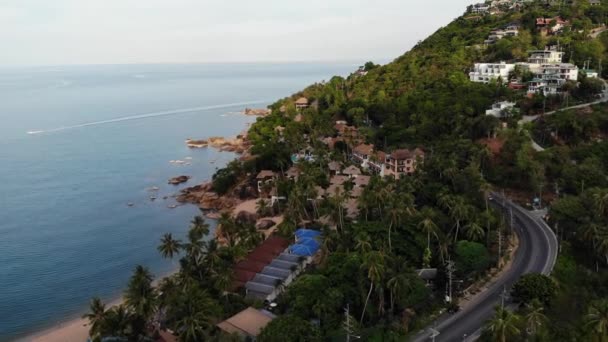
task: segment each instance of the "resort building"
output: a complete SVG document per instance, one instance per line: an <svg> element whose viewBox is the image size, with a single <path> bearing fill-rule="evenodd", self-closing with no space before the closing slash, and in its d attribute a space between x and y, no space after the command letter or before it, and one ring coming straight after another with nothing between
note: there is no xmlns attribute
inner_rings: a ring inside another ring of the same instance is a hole
<svg viewBox="0 0 608 342"><path fill-rule="evenodd" d="M516 104L514 102L502 101L503 102L498 102L493 104L491 109L486 110L486 115L491 115L499 118L509 117Z"/></svg>
<svg viewBox="0 0 608 342"><path fill-rule="evenodd" d="M386 162L386 153L382 151L376 151L371 157L368 162L368 168L371 172L380 175L382 178L384 175L385 168Z"/></svg>
<svg viewBox="0 0 608 342"><path fill-rule="evenodd" d="M504 80L509 80L509 75L515 68L515 64L510 64L503 62L499 63L475 63L473 71L469 73L470 79L473 82L489 83L492 79L493 80L500 78Z"/></svg>
<svg viewBox="0 0 608 342"><path fill-rule="evenodd" d="M414 173L416 169L418 162L424 159L424 153L421 149L417 148L414 150L402 149L394 151L386 156L385 176L392 176L396 179L399 179L404 176Z"/></svg>

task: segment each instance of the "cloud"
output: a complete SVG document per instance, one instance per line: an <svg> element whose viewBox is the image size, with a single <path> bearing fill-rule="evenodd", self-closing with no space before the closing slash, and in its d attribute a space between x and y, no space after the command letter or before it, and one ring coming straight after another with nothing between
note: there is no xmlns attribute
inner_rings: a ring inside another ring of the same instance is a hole
<svg viewBox="0 0 608 342"><path fill-rule="evenodd" d="M425 1L397 0L312 0L296 2L281 0L235 0L229 1L185 0L5 0L0 3L0 40L4 47L0 59L0 64L72 64L249 61L339 60L395 57L427 35L463 12L471 0L429 0Z"/></svg>

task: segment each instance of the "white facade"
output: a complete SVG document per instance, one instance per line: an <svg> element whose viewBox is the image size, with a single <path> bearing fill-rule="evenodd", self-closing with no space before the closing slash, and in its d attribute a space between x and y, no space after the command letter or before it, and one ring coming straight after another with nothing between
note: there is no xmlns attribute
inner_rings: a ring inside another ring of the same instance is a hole
<svg viewBox="0 0 608 342"><path fill-rule="evenodd" d="M539 74L540 78L546 79L559 78L563 80L567 80L578 81L578 66L568 63L560 63L558 64L547 64L541 65L541 73Z"/></svg>
<svg viewBox="0 0 608 342"><path fill-rule="evenodd" d="M503 113L507 112L512 109L516 105L514 102L502 101L503 102L498 102L493 104L491 109L487 110L486 111L486 115L491 115L500 118L507 116Z"/></svg>
<svg viewBox="0 0 608 342"><path fill-rule="evenodd" d="M509 25L503 29L493 30L488 37L488 39L484 42L487 44L491 44L505 37L511 37L518 36L519 30L518 26L514 25Z"/></svg>
<svg viewBox="0 0 608 342"><path fill-rule="evenodd" d="M553 50L536 50L530 52L530 56L527 61L532 64L544 64L557 63L561 63L563 58L564 52Z"/></svg>
<svg viewBox="0 0 608 342"><path fill-rule="evenodd" d="M584 69L583 72L585 72L586 76L589 78L598 78L599 76L598 72L594 70L590 69Z"/></svg>
<svg viewBox="0 0 608 342"><path fill-rule="evenodd" d="M482 3L478 3L471 6L471 13L482 14L488 13L490 9L490 6L486 4Z"/></svg>
<svg viewBox="0 0 608 342"><path fill-rule="evenodd" d="M470 79L473 82L489 83L491 80L501 78L506 81L509 79L509 73L513 71L515 67L515 64L508 64L504 62L499 63L475 63L473 71L469 73Z"/></svg>

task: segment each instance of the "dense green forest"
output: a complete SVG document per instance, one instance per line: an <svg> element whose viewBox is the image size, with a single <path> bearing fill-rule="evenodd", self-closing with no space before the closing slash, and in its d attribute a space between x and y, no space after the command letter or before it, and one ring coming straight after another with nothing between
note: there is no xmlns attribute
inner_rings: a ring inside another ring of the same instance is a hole
<svg viewBox="0 0 608 342"><path fill-rule="evenodd" d="M258 335L258 341L343 341L348 330L368 341L400 341L427 325L442 310L456 309L462 291L482 285L507 262L513 238L503 215L488 205L489 190L506 190L525 206L538 196L549 205L549 222L560 238L560 256L552 276L527 275L513 288L513 295L521 306L514 313L498 308L495 317L490 317L483 338L492 341L608 341L608 142L608 106L600 104L591 107L561 111L520 127L517 122L522 117L593 100L604 84L581 73L578 82L569 82L561 95L526 95L526 91L507 88L507 80L496 80L487 84L470 82L468 74L475 62L523 61L530 51L557 44L565 53L564 61L582 67L585 62L608 77L608 33L591 34L608 20L608 2L592 6L586 0L568 4L540 1L486 15L464 14L387 65L365 64L360 72L314 84L271 105L271 115L258 119L249 131L252 158L234 161L213 176L213 189L219 194L248 198L246 187L255 184L255 174L266 169L282 173L293 166L291 155L304 150L314 154L314 161L297 163L301 174L296 180L281 176L276 182L276 193L287 198L273 207L261 200L257 214L283 215L277 234L292 239L295 229L304 225L323 231L320 258L283 291L277 299L276 318ZM91 336L98 340L109 336L122 340L148 340L151 321L174 332L181 341L239 340L218 330L215 324L251 305L259 308L265 304L245 298L243 291L231 292L232 266L264 239L254 225L224 214L219 222L227 244L205 238L210 230L201 218L194 219L184 242L166 234L158 247L163 257L180 259L181 271L161 281L157 288L152 286L153 277L145 267L137 267L125 293L125 305L110 309L95 299L91 306ZM347 181L343 191L318 199L318 187L329 188L329 164L336 161L349 166L353 144L346 139L332 148L322 141L337 136L334 126L339 119L357 128L358 138L384 151L420 147L425 151L424 160L412 175L398 179L373 175L357 200L358 214L353 216L344 210L354 186ZM571 24L555 35L542 35L536 27L536 18L559 16ZM505 100L516 102L520 113L502 120L484 113L494 102ZM492 31L511 23L520 24L519 34L486 46L483 42ZM455 262L454 300L446 303L446 262ZM415 272L422 268L437 268L437 277L430 287ZM304 96L314 105L299 111L293 101ZM351 316L347 329L344 323L346 306ZM547 149L535 151L531 138Z"/></svg>

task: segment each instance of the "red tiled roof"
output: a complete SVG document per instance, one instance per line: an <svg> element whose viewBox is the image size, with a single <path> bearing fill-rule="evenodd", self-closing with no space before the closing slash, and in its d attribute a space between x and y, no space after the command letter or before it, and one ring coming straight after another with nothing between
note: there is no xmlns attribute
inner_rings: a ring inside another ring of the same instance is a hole
<svg viewBox="0 0 608 342"><path fill-rule="evenodd" d="M354 152L364 155L368 155L372 154L374 147L374 145L372 144L360 144L354 148Z"/></svg>
<svg viewBox="0 0 608 342"><path fill-rule="evenodd" d="M415 150L411 151L407 149L401 149L393 151L390 156L394 159L398 160L402 160L414 158L420 156L424 156L424 152L421 149L417 148Z"/></svg>

